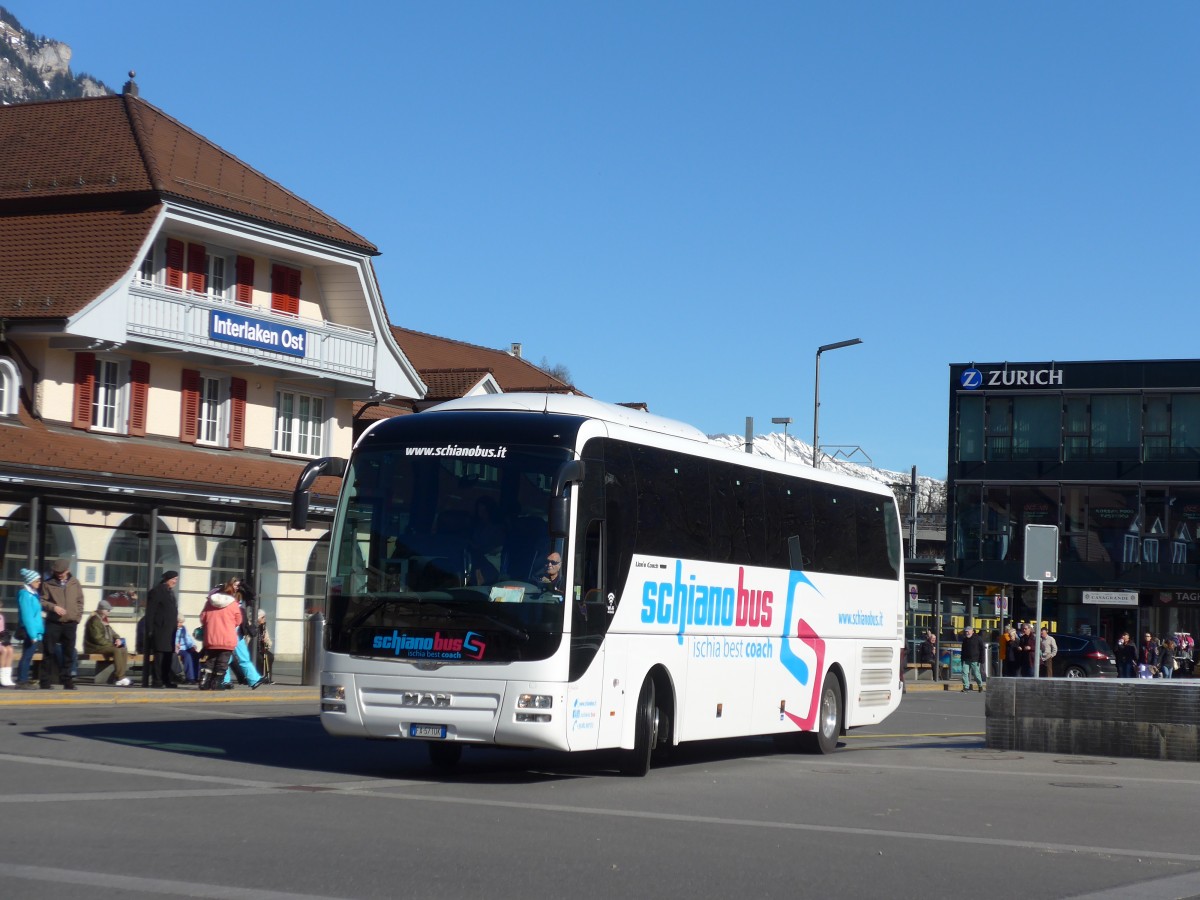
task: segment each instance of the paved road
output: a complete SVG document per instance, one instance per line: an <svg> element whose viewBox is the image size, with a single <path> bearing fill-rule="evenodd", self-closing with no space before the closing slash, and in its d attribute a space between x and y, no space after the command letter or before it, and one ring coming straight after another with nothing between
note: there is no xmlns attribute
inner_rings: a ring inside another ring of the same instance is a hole
<svg viewBox="0 0 1200 900"><path fill-rule="evenodd" d="M1036 897L1137 897L1141 900L1200 895L1200 845L1188 820L1189 798L1200 796L1200 771L1192 764L992 752L983 747L983 698L977 694L911 691L900 711L882 726L853 733L827 758L779 753L770 740L739 740L685 748L643 780L618 777L613 754L564 755L500 750L468 752L453 779L433 773L420 746L327 738L313 714L313 688L279 687L206 696L193 692L85 689L75 692L0 692L0 890L6 898L73 892L93 898L141 896L228 897L654 897L973 897L1006 893L1017 876Z"/></svg>

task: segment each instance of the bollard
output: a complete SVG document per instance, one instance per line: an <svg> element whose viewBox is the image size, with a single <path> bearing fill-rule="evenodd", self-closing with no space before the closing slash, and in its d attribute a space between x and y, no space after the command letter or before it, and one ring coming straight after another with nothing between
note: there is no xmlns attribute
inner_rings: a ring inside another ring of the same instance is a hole
<svg viewBox="0 0 1200 900"><path fill-rule="evenodd" d="M301 684L306 685L316 685L320 683L323 646L324 618L322 612L314 612L306 619L303 651L302 674Z"/></svg>

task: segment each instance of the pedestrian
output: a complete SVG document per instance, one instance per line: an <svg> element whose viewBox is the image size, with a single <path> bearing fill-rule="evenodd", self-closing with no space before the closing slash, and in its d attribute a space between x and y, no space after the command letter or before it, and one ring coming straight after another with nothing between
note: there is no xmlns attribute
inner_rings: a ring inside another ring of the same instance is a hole
<svg viewBox="0 0 1200 900"><path fill-rule="evenodd" d="M963 685L962 692L969 692L971 688L971 678L982 693L983 683L981 675L981 666L985 649L982 637L976 633L974 627L969 625L964 628L964 636L962 641L960 655Z"/></svg>
<svg viewBox="0 0 1200 900"><path fill-rule="evenodd" d="M1017 677L1020 673L1019 635L1015 626L1010 621L1002 636L1002 647L1005 648L1003 657L1002 672L1005 677Z"/></svg>
<svg viewBox="0 0 1200 900"><path fill-rule="evenodd" d="M1158 672L1160 649L1151 632L1146 632L1143 637L1143 641L1138 650L1138 660L1137 673L1140 678L1153 678Z"/></svg>
<svg viewBox="0 0 1200 900"><path fill-rule="evenodd" d="M175 633L175 649L186 684L197 684L199 679L199 653L196 642L186 627L184 618L181 614L177 619L177 627Z"/></svg>
<svg viewBox="0 0 1200 900"><path fill-rule="evenodd" d="M43 579L40 594L41 607L46 616L43 640L43 656L39 679L41 689L51 689L54 676L58 676L66 690L76 690L74 677L76 662L77 631L83 618L85 601L82 586L70 571L70 561L61 557L53 563L51 577Z"/></svg>
<svg viewBox="0 0 1200 900"><path fill-rule="evenodd" d="M13 650L11 645L13 631L8 628L2 612L0 612L0 687L16 687L12 677L12 666Z"/></svg>
<svg viewBox="0 0 1200 900"><path fill-rule="evenodd" d="M1021 625L1020 634L1018 643L1019 677L1034 677L1037 652L1037 642L1033 632L1033 626L1027 622Z"/></svg>
<svg viewBox="0 0 1200 900"><path fill-rule="evenodd" d="M221 592L214 592L209 594L200 616L204 646L199 689L203 691L220 689L225 677L233 651L241 640L238 634L238 627L241 621L241 612L235 596Z"/></svg>
<svg viewBox="0 0 1200 900"><path fill-rule="evenodd" d="M273 684L273 662L274 658L273 645L268 631L266 615L265 611L260 607L257 612L258 626L257 648L259 661L262 674L267 684Z"/></svg>
<svg viewBox="0 0 1200 900"><path fill-rule="evenodd" d="M133 683L126 676L128 661L128 652L125 639L117 636L109 621L112 604L108 599L100 599L96 610L89 618L85 626L83 647L85 654L101 654L113 662L113 679L116 686L127 687Z"/></svg>
<svg viewBox="0 0 1200 900"><path fill-rule="evenodd" d="M1115 651L1119 678L1132 678L1137 676L1137 663L1138 652L1137 647L1132 643L1129 632L1124 632L1118 639Z"/></svg>
<svg viewBox="0 0 1200 900"><path fill-rule="evenodd" d="M31 680L31 672L33 657L42 642L45 626L39 594L42 581L41 574L32 569L22 568L19 572L23 582L18 594L19 628L18 636L23 640L23 650L19 665L16 688L21 689L34 689L35 685Z"/></svg>
<svg viewBox="0 0 1200 900"><path fill-rule="evenodd" d="M178 582L179 572L172 570L164 572L159 583L148 593L146 620L146 652L153 656L148 658L152 673L157 674L157 688L175 688L179 686L173 670L175 638L178 616L178 603L174 590Z"/></svg>
<svg viewBox="0 0 1200 900"><path fill-rule="evenodd" d="M1057 654L1057 642L1044 626L1040 631L1039 646L1040 668L1039 673L1041 677L1053 677L1053 659Z"/></svg>
<svg viewBox="0 0 1200 900"><path fill-rule="evenodd" d="M1163 641L1159 656L1159 664L1158 668L1162 678L1166 679L1173 678L1175 671L1178 667L1178 662L1175 655L1175 642L1172 638L1167 638Z"/></svg>
<svg viewBox="0 0 1200 900"><path fill-rule="evenodd" d="M247 595L252 597L252 593L239 577L234 576L226 580L224 584L211 590L208 597L223 594L234 597L239 610L238 640L235 646L222 682L217 686L226 689L233 689L235 675L239 684L247 684L254 690L268 682L255 666L251 657L250 646L257 638L257 625L252 606L247 604Z"/></svg>

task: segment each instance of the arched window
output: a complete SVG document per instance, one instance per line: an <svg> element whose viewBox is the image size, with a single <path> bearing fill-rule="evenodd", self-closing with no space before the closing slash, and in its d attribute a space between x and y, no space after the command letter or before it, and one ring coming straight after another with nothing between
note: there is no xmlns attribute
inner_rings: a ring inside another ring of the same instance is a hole
<svg viewBox="0 0 1200 900"><path fill-rule="evenodd" d="M247 525L238 522L234 537L223 540L218 544L213 556L211 580L212 587L222 584L230 577L245 577L248 557ZM257 605L266 611L270 619L274 618L278 585L278 564L272 541L264 532L261 548L262 557L259 562Z"/></svg>
<svg viewBox="0 0 1200 900"><path fill-rule="evenodd" d="M0 358L0 415L5 416L16 415L18 408L18 404L20 384L20 375L14 362L7 358Z"/></svg>
<svg viewBox="0 0 1200 900"><path fill-rule="evenodd" d="M3 557L2 582L0 606L4 611L6 622L16 622L15 596L21 584L20 569L29 566L30 549L32 541L30 534L29 507L23 506L12 512L5 524L7 531L6 549ZM74 560L78 554L71 529L56 510L43 507L46 520L46 543L43 554L33 553L35 569L40 555L46 560L47 566L60 557Z"/></svg>
<svg viewBox="0 0 1200 900"><path fill-rule="evenodd" d="M160 518L157 525L155 561L151 571L149 563L149 518L143 515L129 516L114 532L106 552L101 596L109 598L113 605L114 615L137 615L144 609L147 587L152 576L156 584L163 571L180 569L180 557L174 537Z"/></svg>
<svg viewBox="0 0 1200 900"><path fill-rule="evenodd" d="M328 576L328 565L331 536L327 534L316 542L308 560L305 581L304 608L305 614L325 610Z"/></svg>

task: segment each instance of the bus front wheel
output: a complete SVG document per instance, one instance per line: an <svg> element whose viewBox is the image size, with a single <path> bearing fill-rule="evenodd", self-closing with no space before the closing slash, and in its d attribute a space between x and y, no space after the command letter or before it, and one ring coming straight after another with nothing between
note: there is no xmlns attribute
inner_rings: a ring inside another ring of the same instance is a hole
<svg viewBox="0 0 1200 900"><path fill-rule="evenodd" d="M622 774L635 777L643 777L648 774L651 766L651 757L656 741L659 713L656 701L654 681L647 677L640 691L636 712L635 733L635 746L633 750L623 751L624 755L621 765Z"/></svg>
<svg viewBox="0 0 1200 900"><path fill-rule="evenodd" d="M816 725L817 730L800 734L802 748L809 753L830 754L836 749L841 730L842 720L842 704L839 681L834 677L827 677L822 688L819 713Z"/></svg>

